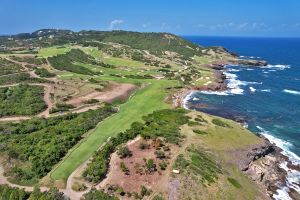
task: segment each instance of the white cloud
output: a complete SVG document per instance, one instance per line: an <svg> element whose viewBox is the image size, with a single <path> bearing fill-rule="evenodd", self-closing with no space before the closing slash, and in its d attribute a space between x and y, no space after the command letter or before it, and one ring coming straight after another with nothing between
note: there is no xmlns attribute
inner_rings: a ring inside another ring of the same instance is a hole
<svg viewBox="0 0 300 200"><path fill-rule="evenodd" d="M152 24L148 23L145 23L143 24L142 25L143 28L147 28Z"/></svg>
<svg viewBox="0 0 300 200"><path fill-rule="evenodd" d="M167 27L167 23L163 22L161 25L161 29L166 29Z"/></svg>
<svg viewBox="0 0 300 200"><path fill-rule="evenodd" d="M249 24L249 23L246 22L246 23L239 24L236 28L238 30L243 30L247 28Z"/></svg>
<svg viewBox="0 0 300 200"><path fill-rule="evenodd" d="M252 22L247 22L239 23L229 22L227 23L209 24L199 24L195 26L202 29L209 29L213 31L235 31L259 30L264 31L272 29L264 23ZM299 26L300 28L300 23Z"/></svg>
<svg viewBox="0 0 300 200"><path fill-rule="evenodd" d="M110 22L109 30L113 30L119 25L124 23L124 20L117 19Z"/></svg>

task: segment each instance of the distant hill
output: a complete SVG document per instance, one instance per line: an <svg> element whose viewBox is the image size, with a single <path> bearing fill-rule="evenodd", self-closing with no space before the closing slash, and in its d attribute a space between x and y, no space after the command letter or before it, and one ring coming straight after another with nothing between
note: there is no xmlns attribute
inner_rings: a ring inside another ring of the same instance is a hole
<svg viewBox="0 0 300 200"><path fill-rule="evenodd" d="M180 37L173 34L167 33L145 33L125 31L103 31L85 30L78 32L74 32L70 30L50 29L41 29L31 33L23 33L15 35L9 36L0 36L0 44L5 45L9 47L20 46L25 46L44 47L56 45L63 45L69 43L79 43L83 44L89 41L90 42L119 43L118 44L126 45L134 49L142 50L146 50L154 54L160 55L163 51L170 51L175 52L182 55L186 57L191 57L195 55L200 55L202 47L198 45L192 43Z"/></svg>

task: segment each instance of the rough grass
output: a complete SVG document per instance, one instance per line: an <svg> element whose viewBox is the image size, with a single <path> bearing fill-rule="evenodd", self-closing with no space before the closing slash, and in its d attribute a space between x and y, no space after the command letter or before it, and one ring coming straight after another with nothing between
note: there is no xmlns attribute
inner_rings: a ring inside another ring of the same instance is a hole
<svg viewBox="0 0 300 200"><path fill-rule="evenodd" d="M107 119L97 126L95 130L91 132L87 138L74 148L58 166L58 167L53 170L50 177L54 180L61 180L66 181L69 175L82 163L92 156L93 153L100 147L102 143L106 141L109 137L114 135L129 128L132 123L136 121L141 121L143 116L153 112L155 110L166 108L168 108L168 104L162 103L166 95L165 91L162 88L169 85L169 81L158 81L154 82L143 89L137 92L129 101L122 105L121 104L120 112Z"/></svg>
<svg viewBox="0 0 300 200"><path fill-rule="evenodd" d="M196 147L200 147L200 153L192 151L187 149L185 152L178 156L174 166L182 171L183 168L184 172L174 178L182 180L181 185L179 199L196 199L201 196L201 199L264 199L263 194L258 191L258 186L254 184L248 177L246 177L236 165L232 163L233 159L238 159L233 156L232 152L249 148L251 145L259 143L261 139L242 127L237 123L232 121L205 114L200 114L208 123L204 125L192 126L183 125L182 130L183 134L187 136L187 140L188 144L192 143ZM211 121L216 118L219 119L232 127L230 128L214 125ZM198 117L200 113L194 112L189 113L189 116L194 119ZM195 134L193 130L199 130L207 132L207 134ZM199 184L199 180L203 183L204 179L207 184ZM214 164L213 160L218 161L218 165ZM222 173L219 173L219 169L222 169Z"/></svg>

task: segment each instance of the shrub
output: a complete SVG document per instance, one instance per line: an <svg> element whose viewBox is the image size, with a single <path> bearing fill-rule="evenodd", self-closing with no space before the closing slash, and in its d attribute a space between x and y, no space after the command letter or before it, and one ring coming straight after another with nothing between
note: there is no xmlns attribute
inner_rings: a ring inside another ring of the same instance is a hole
<svg viewBox="0 0 300 200"><path fill-rule="evenodd" d="M151 193L151 191L146 188L146 187L142 185L140 190L140 194L142 197L147 196L149 196Z"/></svg>
<svg viewBox="0 0 300 200"><path fill-rule="evenodd" d="M70 148L74 146L78 141L82 139L82 135L97 125L101 121L116 111L112 107L106 106L96 110L92 110L82 113L74 113L45 119L43 118L35 118L17 123L12 123L0 124L0 142L6 144L6 148L1 149L1 156L13 151L10 155L19 159L15 169L9 172L10 178L21 183L38 180L38 178L45 176L52 168L56 164L63 158ZM3 134L4 131L8 134Z"/></svg>
<svg viewBox="0 0 300 200"><path fill-rule="evenodd" d="M155 154L158 159L162 159L166 158L166 156L164 152L159 150L154 152L156 153Z"/></svg>
<svg viewBox="0 0 300 200"><path fill-rule="evenodd" d="M156 171L156 165L153 159L149 159L145 161L145 166L148 173L152 173L152 172Z"/></svg>
<svg viewBox="0 0 300 200"><path fill-rule="evenodd" d="M123 172L127 175L129 175L129 169L128 168L123 161L120 163L120 167Z"/></svg>
<svg viewBox="0 0 300 200"><path fill-rule="evenodd" d="M230 178L228 177L227 179L233 186L237 188L241 188L242 187L240 183L235 179L234 178Z"/></svg>
<svg viewBox="0 0 300 200"><path fill-rule="evenodd" d="M163 162L159 163L159 165L161 170L165 170L167 167L167 163Z"/></svg>
<svg viewBox="0 0 300 200"><path fill-rule="evenodd" d="M83 195L83 200L119 200L119 198L112 196L111 196L107 194L103 191L99 190L97 190L94 188L92 188L89 192Z"/></svg>
<svg viewBox="0 0 300 200"><path fill-rule="evenodd" d="M55 105L56 106L49 110L51 111L48 112L53 113L62 112L69 111L69 110L74 108L76 107L70 104L60 103L59 103Z"/></svg>
<svg viewBox="0 0 300 200"><path fill-rule="evenodd" d="M35 74L40 75L38 76L49 78L57 76L56 75L56 74L49 72L47 69L43 68L36 68L35 70Z"/></svg>
<svg viewBox="0 0 300 200"><path fill-rule="evenodd" d="M83 102L86 104L92 104L99 103L99 100L95 99L90 99Z"/></svg>
<svg viewBox="0 0 300 200"><path fill-rule="evenodd" d="M0 117L4 116L21 115L34 115L46 109L47 107L46 103L44 101L44 87L40 86L29 85L23 84L12 87L10 87L0 88Z"/></svg>
<svg viewBox="0 0 300 200"><path fill-rule="evenodd" d="M219 119L218 118L214 118L213 120L212 118L212 123L218 126L230 128L231 126Z"/></svg>
<svg viewBox="0 0 300 200"><path fill-rule="evenodd" d="M117 153L121 159L128 157L131 157L132 155L132 153L127 146L122 146L118 148Z"/></svg>
<svg viewBox="0 0 300 200"><path fill-rule="evenodd" d="M183 154L179 154L181 155L178 155L175 161L173 168L178 169L185 169L188 165L189 167L189 162L185 159Z"/></svg>
<svg viewBox="0 0 300 200"><path fill-rule="evenodd" d="M77 191L84 191L88 188L87 187L85 184L77 182L74 182L72 186L72 190Z"/></svg>
<svg viewBox="0 0 300 200"><path fill-rule="evenodd" d="M141 143L140 141L139 148L142 150L149 149L150 147L150 146L147 142L143 141Z"/></svg>
<svg viewBox="0 0 300 200"><path fill-rule="evenodd" d="M78 49L72 49L71 51L65 54L63 54L48 58L48 59L50 63L55 69L68 71L80 74L90 75L94 75L98 73L89 70L89 69L82 66L74 63L77 63L96 64L95 60L90 56L89 56L82 51Z"/></svg>
<svg viewBox="0 0 300 200"><path fill-rule="evenodd" d="M156 195L151 199L154 200L165 200L162 196L158 195Z"/></svg>
<svg viewBox="0 0 300 200"><path fill-rule="evenodd" d="M200 130L196 129L198 130L193 130L193 132L200 135L204 135L209 134L207 132Z"/></svg>
<svg viewBox="0 0 300 200"><path fill-rule="evenodd" d="M195 121L200 122L202 122L207 123L207 122L202 116L198 115L199 116L195 118Z"/></svg>

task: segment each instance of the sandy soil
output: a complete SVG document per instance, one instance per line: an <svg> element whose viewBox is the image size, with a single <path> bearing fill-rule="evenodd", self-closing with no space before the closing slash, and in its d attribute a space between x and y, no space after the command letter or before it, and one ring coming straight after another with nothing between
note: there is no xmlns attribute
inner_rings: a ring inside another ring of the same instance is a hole
<svg viewBox="0 0 300 200"><path fill-rule="evenodd" d="M120 99L124 99L128 98L131 93L136 89L136 86L135 86L131 84L123 84L113 83L109 88L104 91L98 92L99 91L95 91L87 95L76 97L66 102L69 104L71 104L77 106L90 99L96 99L102 102L111 102L115 99L120 98Z"/></svg>
<svg viewBox="0 0 300 200"><path fill-rule="evenodd" d="M113 153L111 157L109 173L108 172L107 178L102 181L96 188L105 188L108 184L113 185L117 185L123 188L127 192L139 192L142 185L156 192L160 192L167 193L168 189L169 177L171 169L171 164L168 164L167 170L160 170L159 164L163 160L157 159L155 154L156 146L153 145L152 141L148 141L148 144L150 144L150 149L140 150L139 145L142 140L139 136L138 138L128 143L127 144L128 148L132 151L133 155L128 158L120 159L117 153ZM153 159L157 167L157 171L150 173L150 174L145 171L144 162L143 158L149 159ZM164 153L170 157L169 159L164 159L165 162L170 162L177 154L179 147L171 144L166 144L170 147L170 151ZM123 161L129 170L129 175L126 175L121 169L119 164ZM120 199L131 199L125 196ZM137 169L137 165L139 165L139 170Z"/></svg>

